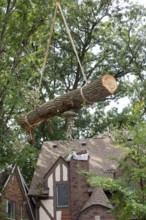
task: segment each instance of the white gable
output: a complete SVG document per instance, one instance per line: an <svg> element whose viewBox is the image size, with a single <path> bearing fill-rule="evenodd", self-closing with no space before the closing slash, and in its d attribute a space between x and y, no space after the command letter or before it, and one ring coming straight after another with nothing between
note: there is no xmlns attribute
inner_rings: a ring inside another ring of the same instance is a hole
<svg viewBox="0 0 146 220"><path fill-rule="evenodd" d="M63 181L67 181L68 179L68 172L67 168L63 163Z"/></svg>
<svg viewBox="0 0 146 220"><path fill-rule="evenodd" d="M55 179L56 181L60 181L61 179L61 175L60 177L61 173L61 169L60 171L61 167L60 164L56 167L55 172Z"/></svg>
<svg viewBox="0 0 146 220"><path fill-rule="evenodd" d="M48 178L48 184L49 192L49 196L53 196L53 174L51 174Z"/></svg>

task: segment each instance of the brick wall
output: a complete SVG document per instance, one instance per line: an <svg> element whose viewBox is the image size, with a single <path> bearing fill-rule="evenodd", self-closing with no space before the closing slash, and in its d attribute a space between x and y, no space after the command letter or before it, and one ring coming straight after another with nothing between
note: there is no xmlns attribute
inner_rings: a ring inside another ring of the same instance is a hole
<svg viewBox="0 0 146 220"><path fill-rule="evenodd" d="M28 216L26 208L26 205L23 198L19 183L17 178L14 172L14 175L11 176L9 180L3 193L2 196L1 202L4 204L6 204L6 200L10 200L14 202L15 204L15 220L20 220L21 212L23 213L23 216L25 216L25 219L29 219ZM1 218L1 220L5 220L7 218ZM4 210L5 212L5 207Z"/></svg>
<svg viewBox="0 0 146 220"><path fill-rule="evenodd" d="M86 177L79 174L78 171L79 168L87 170L89 170L89 160L87 161L81 161L75 160L72 158L71 157L70 164L70 188L71 206L71 219L73 220L77 220L80 213L83 207L87 201L89 197L88 192L88 185L86 179Z"/></svg>
<svg viewBox="0 0 146 220"><path fill-rule="evenodd" d="M100 216L100 219L103 220L116 220L116 219L113 215L108 208L104 207L99 205L100 206L94 206L96 205L92 206L88 208L83 212L81 214L79 218L79 220L95 220L95 216Z"/></svg>
<svg viewBox="0 0 146 220"><path fill-rule="evenodd" d="M73 220L71 218L70 209L68 209L66 208L65 210L65 207L62 211L62 220Z"/></svg>

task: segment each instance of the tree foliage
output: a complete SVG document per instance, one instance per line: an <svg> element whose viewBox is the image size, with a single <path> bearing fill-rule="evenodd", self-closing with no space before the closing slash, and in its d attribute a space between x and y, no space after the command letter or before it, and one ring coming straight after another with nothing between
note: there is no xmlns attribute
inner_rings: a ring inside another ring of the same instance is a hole
<svg viewBox="0 0 146 220"><path fill-rule="evenodd" d="M86 173L88 176L88 180L90 184L94 187L99 187L105 190L109 190L113 195L111 202L113 206L113 211L117 219L121 220L124 219L130 220L132 218L142 220L146 220L146 137L146 126L145 119L141 117L141 113L143 106L137 103L133 109L131 117L126 125L122 127L122 129L117 131L113 143L118 147L122 148L123 152L119 161L115 158L119 164L118 169L114 171L115 173L115 179L99 177L93 173Z"/></svg>
<svg viewBox="0 0 146 220"><path fill-rule="evenodd" d="M27 158L33 161L30 155L34 154L36 159L37 149L40 149L41 145L44 140L65 139L65 135L66 123L64 118L55 118L44 123L35 130L35 142L31 149L27 146L25 135L17 124L17 118L36 107L38 104L84 85L85 83L65 29L61 15L58 10L52 41L42 82L41 92L38 89L40 78L40 71L44 59L44 55L51 25L56 1L41 0L1 0L0 5L0 17L1 21L0 32L0 133L0 149L1 153L0 166L17 163L21 164L20 157L23 163ZM105 101L93 106L93 110L85 108L78 113L75 119L75 127L74 138L94 136L97 132L101 132L109 126L114 124L112 119L117 115L116 110L105 115L104 108L109 104L111 99L117 99L126 95L129 93L129 81L125 81L125 76L129 74L135 76L139 83L143 82L145 65L145 21L146 9L138 5L134 5L125 0L117 1L81 0L62 0L61 5L71 32L73 38L75 42L79 57L84 68L87 79L91 81L105 73L111 73L120 81L120 92Z"/></svg>

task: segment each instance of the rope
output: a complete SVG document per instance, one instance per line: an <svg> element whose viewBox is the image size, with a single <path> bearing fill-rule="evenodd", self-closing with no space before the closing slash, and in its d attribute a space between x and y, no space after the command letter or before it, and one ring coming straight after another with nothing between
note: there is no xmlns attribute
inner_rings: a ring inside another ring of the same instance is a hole
<svg viewBox="0 0 146 220"><path fill-rule="evenodd" d="M62 10L60 5L58 1L56 4L57 4L63 19L65 26L67 32L73 48L75 54L77 58L77 60L79 64L81 70L84 80L86 83L87 85L88 83L88 82L84 72L84 70L81 64L77 51L72 37L67 23Z"/></svg>
<svg viewBox="0 0 146 220"><path fill-rule="evenodd" d="M26 115L25 117L25 121L29 127L32 127L32 124L29 123Z"/></svg>
<svg viewBox="0 0 146 220"><path fill-rule="evenodd" d="M41 122L45 120L43 119L42 119L38 122L31 124L29 122L27 116L25 116L24 121L27 125L27 127L26 131L31 131L31 129L35 127L41 123Z"/></svg>
<svg viewBox="0 0 146 220"><path fill-rule="evenodd" d="M50 30L50 35L48 41L46 50L43 64L41 69L40 72L41 75L39 85L39 93L41 89L42 81L43 77L45 68L48 55L49 54L49 50L51 42L53 32L54 26L56 19L56 17L58 5L57 3L56 6L55 10L52 24Z"/></svg>
<svg viewBox="0 0 146 220"><path fill-rule="evenodd" d="M84 85L82 88L81 86L80 93L81 95L84 102L84 103L93 104L96 102L88 101L83 92Z"/></svg>

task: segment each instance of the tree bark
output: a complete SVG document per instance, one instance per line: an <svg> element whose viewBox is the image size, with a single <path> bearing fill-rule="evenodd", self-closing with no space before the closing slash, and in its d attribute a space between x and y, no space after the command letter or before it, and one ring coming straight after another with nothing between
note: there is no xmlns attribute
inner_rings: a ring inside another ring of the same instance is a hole
<svg viewBox="0 0 146 220"><path fill-rule="evenodd" d="M67 111L79 109L83 107L85 105L90 105L94 103L102 100L113 93L117 90L117 83L115 79L112 75L106 74L99 79L86 85L81 88L77 89L65 94L55 98L54 99L49 101L28 113L26 116L22 117L18 120L18 124L26 131L29 131L45 120L51 118L55 116L62 116L63 113Z"/></svg>

